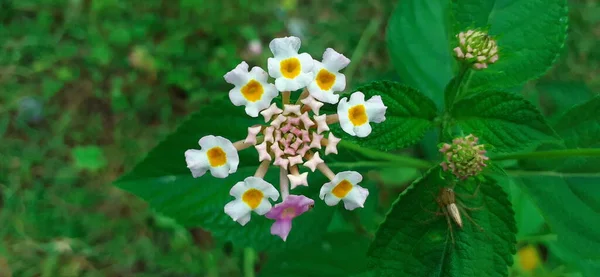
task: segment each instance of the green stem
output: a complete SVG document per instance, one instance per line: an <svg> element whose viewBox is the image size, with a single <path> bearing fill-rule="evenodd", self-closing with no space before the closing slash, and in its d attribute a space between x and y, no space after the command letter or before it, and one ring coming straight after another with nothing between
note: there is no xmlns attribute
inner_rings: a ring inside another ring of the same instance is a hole
<svg viewBox="0 0 600 277"><path fill-rule="evenodd" d="M375 34L379 28L381 21L378 17L374 17L366 28L363 32L355 49L351 57L351 61L352 61L346 69L344 73L347 80L353 80L352 78L356 71L356 70L361 63L360 62L367 50L367 48L371 39Z"/></svg>
<svg viewBox="0 0 600 277"><path fill-rule="evenodd" d="M254 277L255 275L255 267L254 269L256 256L254 249L250 247L246 247L248 248L244 248L243 259L243 267L244 277Z"/></svg>
<svg viewBox="0 0 600 277"><path fill-rule="evenodd" d="M395 155L377 150L363 147L346 141L341 141L338 145L342 147L362 154L370 158L384 160L388 161L393 162L398 166L402 166L423 169L428 169L433 165L427 161L406 156ZM351 164L357 164L355 163L348 163Z"/></svg>
<svg viewBox="0 0 600 277"><path fill-rule="evenodd" d="M468 81L470 76L470 64L462 63L460 67L458 75L450 81L445 91L445 101L447 114L451 112L454 104L459 98L467 86Z"/></svg>
<svg viewBox="0 0 600 277"><path fill-rule="evenodd" d="M491 159L496 161L505 160L534 159L542 159L561 158L581 156L596 157L600 157L600 148L581 148L577 149L555 150L530 152L514 153L498 155L491 157Z"/></svg>

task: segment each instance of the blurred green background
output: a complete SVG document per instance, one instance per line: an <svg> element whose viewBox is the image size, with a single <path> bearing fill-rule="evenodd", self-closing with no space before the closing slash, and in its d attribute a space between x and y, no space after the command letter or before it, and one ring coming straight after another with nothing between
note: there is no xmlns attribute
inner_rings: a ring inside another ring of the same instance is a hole
<svg viewBox="0 0 600 277"><path fill-rule="evenodd" d="M333 47L353 60L346 72L350 87L375 79L397 79L388 58L385 40L385 24L396 2L391 0L359 1L336 1L130 0L0 0L0 188L0 276L241 276L243 250L212 240L209 234L198 228L186 229L148 209L144 202L112 186L111 181L129 169L191 112L199 110L217 95L226 94L231 87L221 77L241 61L266 68L269 40L279 36L294 35L302 38L303 49L319 60L324 48ZM551 116L562 102L600 91L600 0L571 1L569 39L557 65L543 78L524 87L522 92ZM390 178L375 172L383 182Z"/></svg>

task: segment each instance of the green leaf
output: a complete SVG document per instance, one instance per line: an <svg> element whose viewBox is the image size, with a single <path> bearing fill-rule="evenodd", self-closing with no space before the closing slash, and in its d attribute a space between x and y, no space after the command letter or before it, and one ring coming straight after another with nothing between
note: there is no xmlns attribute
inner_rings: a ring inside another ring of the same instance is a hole
<svg viewBox="0 0 600 277"><path fill-rule="evenodd" d="M256 151L250 149L239 151L240 163L237 172L224 179L215 178L209 174L197 178L193 178L185 162L184 153L187 149L199 149L198 141L202 136L209 135L223 136L232 141L245 139L248 127L263 122L262 118L251 118L245 114L243 107L234 107L227 99L223 98L203 107L201 111L194 114L175 131L150 152L146 158L131 171L117 181L116 185L140 197L149 203L151 208L164 215L174 219L183 226L200 226L210 231L218 239L231 241L238 247L251 247L261 250L304 244L318 240L325 232L335 208L326 206L318 197L320 186L327 181L319 172L310 174L308 182L313 185L307 188L303 187L294 189L294 193L301 194L316 200L314 209L294 220L294 226L285 244L279 237L269 234L273 221L252 213L252 219L245 227L232 220L223 210L226 203L234 199L228 193L234 184L255 173L259 163ZM272 167L264 179L274 185L279 183L279 171ZM330 167L336 168L336 163L327 162ZM345 160L346 165L353 160ZM341 156L348 154L340 152Z"/></svg>
<svg viewBox="0 0 600 277"><path fill-rule="evenodd" d="M314 277L345 277L350 275L362 273L366 270L366 259L365 255L369 242L366 238L353 233L347 233L331 233L326 235L323 240L316 243L304 246L301 248L272 254L263 268L260 273L260 277L278 276L295 277L293 276L303 277L307 276Z"/></svg>
<svg viewBox="0 0 600 277"><path fill-rule="evenodd" d="M526 172L518 171L509 173L514 176L523 191L527 193L542 213L553 233L557 235L557 243L564 252L563 257L575 262L586 260L600 261L598 253L600 246L600 185L600 174L561 174L553 172Z"/></svg>
<svg viewBox="0 0 600 277"><path fill-rule="evenodd" d="M513 212L507 195L495 181L486 177L480 184L478 194L474 194L477 186L476 181L470 180L459 184L454 188L458 199L464 206L482 209L471 211L462 210L463 229L459 229L454 222L450 222L442 216L431 213L439 209L435 199L440 188L451 186L440 178L440 167L435 167L400 195L387 215L386 220L380 227L368 253L369 259L369 267L377 272L376 276L459 276L463 277L476 276L507 276L515 250L515 240L516 229ZM467 214L484 229L483 233L467 218ZM451 225L455 243L452 243L449 226Z"/></svg>
<svg viewBox="0 0 600 277"><path fill-rule="evenodd" d="M589 100L593 95L585 83L581 82L548 82L536 84L535 91L537 93L536 97L545 116L550 116L552 120L548 121L554 122L556 118L561 115L567 110L576 105L581 104Z"/></svg>
<svg viewBox="0 0 600 277"><path fill-rule="evenodd" d="M564 139L564 145L559 145L555 144L542 146L537 150L562 150L580 148L600 148L600 95L584 103L574 106L563 114L557 121L554 127L555 131ZM571 157L571 158L529 161L524 160L519 163L527 169L535 169L539 170L543 169L569 173L582 172L596 172L600 171L600 158L582 157Z"/></svg>
<svg viewBox="0 0 600 277"><path fill-rule="evenodd" d="M568 20L567 0L513 0L509 1L491 0L466 0L464 1L453 1L453 12L456 22L454 29L454 34L474 27L485 28L489 27L489 34L496 38L499 46L499 60L487 69L474 72L470 80L470 88L474 91L505 89L519 85L543 75L557 59L566 39Z"/></svg>
<svg viewBox="0 0 600 277"><path fill-rule="evenodd" d="M556 140L554 132L548 125L543 117L535 107L518 95L501 92L487 92L475 95L469 98L463 99L456 103L452 116L456 119L456 123L461 127L464 132L473 134L481 138L484 143L493 145L493 149L499 152L510 152L519 150L532 148L544 142L548 142Z"/></svg>
<svg viewBox="0 0 600 277"><path fill-rule="evenodd" d="M106 166L107 162L104 156L102 149L96 146L79 146L72 149L72 154L74 159L75 167L81 169L85 169L95 171L100 169Z"/></svg>
<svg viewBox="0 0 600 277"><path fill-rule="evenodd" d="M366 100L377 95L381 96L383 103L388 107L386 113L386 120L381 123L370 123L372 127L372 133L368 136L364 138L353 137L344 133L338 125L332 128L334 134L347 140L352 141L360 145L385 151L389 150L402 148L417 143L424 135L426 131L432 127L437 110L434 103L428 98L415 89L409 87L396 82L388 81L375 81L359 87L354 90L364 92Z"/></svg>
<svg viewBox="0 0 600 277"><path fill-rule="evenodd" d="M431 1L411 0L398 1L397 6L388 23L387 36L388 49L392 63L400 76L401 80L408 85L416 88L434 100L439 108L443 102L443 93L446 85L454 75L453 67L455 63L451 53L451 49L448 37L447 23L449 19L450 1L435 0Z"/></svg>

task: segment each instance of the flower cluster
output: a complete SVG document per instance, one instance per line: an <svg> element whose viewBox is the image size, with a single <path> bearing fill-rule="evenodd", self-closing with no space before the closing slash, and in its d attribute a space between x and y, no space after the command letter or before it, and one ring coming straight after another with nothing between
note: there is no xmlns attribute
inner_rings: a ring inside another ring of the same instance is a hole
<svg viewBox="0 0 600 277"><path fill-rule="evenodd" d="M469 178L467 177L475 176L481 172L486 165L485 160L486 162L489 158L485 155L486 151L483 144L478 144L478 138L471 134L463 138L455 138L451 144L446 143L442 144L439 151L443 153L444 161L440 164L445 172L446 171L450 170L456 177L462 180Z"/></svg>
<svg viewBox="0 0 600 277"><path fill-rule="evenodd" d="M498 47L495 40L486 33L478 30L468 30L470 31L460 33L456 36L458 39L459 45L453 49L457 58L463 60L469 64L473 64L473 68L479 70L487 68L489 64L495 63L498 59Z"/></svg>
<svg viewBox="0 0 600 277"><path fill-rule="evenodd" d="M259 67L250 68L244 61L224 76L225 81L235 86L229 93L230 100L236 106L245 106L246 113L252 117L262 116L267 124L248 127L247 138L234 143L223 137L208 135L199 140L200 150L191 149L184 152L187 165L194 177L199 177L210 171L214 177L223 178L236 172L239 162L238 151L253 147L257 150L260 164L255 174L237 183L231 188L230 195L236 198L225 206L224 211L235 221L243 225L249 222L252 211L275 221L270 232L286 240L292 226L292 219L306 212L314 206L314 200L302 195L291 195L289 190L301 186L308 186L308 172L300 172L300 165L314 173L317 169L331 181L321 186L319 197L329 206L335 206L342 200L346 209L351 210L363 206L370 191L358 185L363 179L358 172L346 171L335 174L325 163L322 157L338 153L337 146L341 140L329 131L330 124L339 123L344 131L352 136L365 137L371 133L370 123L379 123L385 120L386 107L378 95L366 100L363 92L357 91L348 98L339 99L337 92L345 90L346 82L344 74L338 72L349 64L350 60L329 47L324 53L322 61L315 61L308 53L298 53L301 43L298 37L285 37L272 40L269 47L275 57L268 58L268 73ZM279 190L263 179L271 164L279 168ZM320 109L325 103L338 104L336 114L320 114ZM296 101L291 102L291 93L303 89ZM282 105L272 102L281 93ZM268 200L277 201L281 195L282 201L274 205ZM274 78L274 84L268 82L269 76Z"/></svg>

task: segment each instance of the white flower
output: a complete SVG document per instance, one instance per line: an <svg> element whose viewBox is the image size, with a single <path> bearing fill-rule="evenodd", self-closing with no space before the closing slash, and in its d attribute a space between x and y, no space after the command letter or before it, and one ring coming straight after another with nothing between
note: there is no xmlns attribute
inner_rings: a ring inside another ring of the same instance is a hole
<svg viewBox="0 0 600 277"><path fill-rule="evenodd" d="M344 207L348 210L352 210L359 207L364 207L364 203L369 194L368 190L358 185L362 181L362 177L358 172L352 171L344 171L335 175L331 182L324 184L320 191L320 197L327 205L332 206L337 205L341 199L344 203Z"/></svg>
<svg viewBox="0 0 600 277"><path fill-rule="evenodd" d="M271 40L269 46L275 58L268 58L268 70L271 77L275 78L275 86L280 91L294 91L304 87L310 83L313 79L314 75L312 71L313 67L313 59L309 54L305 53L297 54L301 44L300 38L291 36L291 37L278 38Z"/></svg>
<svg viewBox="0 0 600 277"><path fill-rule="evenodd" d="M230 195L235 197L236 199L226 204L224 210L233 220L238 222L243 226L251 219L251 211L255 211L258 215L263 215L272 209L272 205L268 199L269 197L272 201L276 201L279 197L279 192L269 183L258 177L248 177L243 181L239 182L232 187L230 191Z"/></svg>
<svg viewBox="0 0 600 277"><path fill-rule="evenodd" d="M267 83L268 75L264 70L259 67L254 67L248 72L249 65L245 62L242 62L234 69L225 74L224 77L227 83L233 84L235 87L229 91L229 97L232 103L236 106L246 105L245 110L247 114L253 117L257 117L259 112L269 107L272 101L278 94L278 92L273 84Z"/></svg>
<svg viewBox="0 0 600 277"><path fill-rule="evenodd" d="M351 95L349 101L345 98L341 99L337 108L337 112L342 129L347 133L354 136L365 137L369 135L372 129L369 122L379 123L385 121L385 114L387 107L384 105L380 96L374 96L365 102L363 92L357 91Z"/></svg>
<svg viewBox="0 0 600 277"><path fill-rule="evenodd" d="M199 144L202 150L190 149L185 152L185 155L187 166L191 171L194 178L204 175L206 171L210 170L213 176L219 178L224 178L231 174L236 172L239 162L239 157L236 149L230 141L223 137L210 135L202 137L199 141Z"/></svg>
<svg viewBox="0 0 600 277"><path fill-rule="evenodd" d="M343 55L331 48L327 48L323 55L323 63L315 60L313 70L315 77L313 81L307 86L310 95L320 101L332 104L338 103L339 96L333 92L344 91L346 84L346 79L344 74L339 73L339 71L347 66L351 61Z"/></svg>

